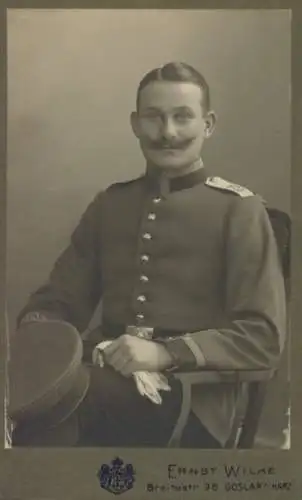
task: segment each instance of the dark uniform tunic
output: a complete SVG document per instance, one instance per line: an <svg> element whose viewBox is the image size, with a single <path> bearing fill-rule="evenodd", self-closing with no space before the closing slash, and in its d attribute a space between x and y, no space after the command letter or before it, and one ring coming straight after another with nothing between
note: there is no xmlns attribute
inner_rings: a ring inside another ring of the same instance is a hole
<svg viewBox="0 0 302 500"><path fill-rule="evenodd" d="M34 293L19 317L19 322L29 311L39 311L72 323L80 332L85 330L99 300L103 301L103 335L114 338L125 332L125 326L132 325L155 327L154 336L163 340L184 369L206 366L210 368L240 369L269 368L277 366L284 345L285 331L285 302L284 283L274 235L266 210L260 197L235 185L229 185L218 178L208 178L204 167L194 172L171 180L157 178L148 173L130 182L115 184L97 195L84 214L72 236L70 244L57 261L47 284ZM193 386L192 409L204 425L221 443L228 438L238 389L229 384Z"/></svg>

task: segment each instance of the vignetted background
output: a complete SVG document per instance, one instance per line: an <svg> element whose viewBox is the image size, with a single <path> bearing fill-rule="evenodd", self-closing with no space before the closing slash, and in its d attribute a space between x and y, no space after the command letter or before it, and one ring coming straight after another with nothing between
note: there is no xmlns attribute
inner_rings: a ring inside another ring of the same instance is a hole
<svg viewBox="0 0 302 500"><path fill-rule="evenodd" d="M7 301L9 322L13 330L16 315L25 302L30 292L43 282L58 255L66 245L71 232L88 204L97 192L112 182L132 178L142 173L144 161L129 125L129 115L135 105L135 93L139 81L148 70L171 60L182 60L194 66L204 74L210 84L213 107L218 115L217 131L206 145L203 158L212 173L242 184L261 194L270 205L290 212L290 17L287 11L258 11L80 10L26 10L8 11L8 229L7 252ZM280 421L273 430L279 410L282 381L275 384L275 396L267 404L262 433L266 439L280 435Z"/></svg>

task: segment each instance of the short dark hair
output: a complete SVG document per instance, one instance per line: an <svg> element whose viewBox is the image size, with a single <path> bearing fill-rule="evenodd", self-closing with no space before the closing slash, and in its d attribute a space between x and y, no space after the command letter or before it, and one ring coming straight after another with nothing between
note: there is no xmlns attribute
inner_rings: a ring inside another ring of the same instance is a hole
<svg viewBox="0 0 302 500"><path fill-rule="evenodd" d="M136 108L139 109L139 99L141 91L151 82L159 81L182 82L192 83L200 87L203 93L203 107L205 112L210 111L210 91L209 86L205 78L193 67L183 62L170 62L160 67L149 71L142 79L139 84L136 97Z"/></svg>

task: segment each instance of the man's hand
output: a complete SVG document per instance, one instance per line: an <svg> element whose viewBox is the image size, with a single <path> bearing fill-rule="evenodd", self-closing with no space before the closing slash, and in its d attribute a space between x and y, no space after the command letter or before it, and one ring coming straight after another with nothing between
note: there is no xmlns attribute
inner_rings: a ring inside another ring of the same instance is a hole
<svg viewBox="0 0 302 500"><path fill-rule="evenodd" d="M124 376L128 376L137 371L160 371L172 366L173 359L165 347L161 344L134 336L125 334L120 337L103 350L105 361Z"/></svg>

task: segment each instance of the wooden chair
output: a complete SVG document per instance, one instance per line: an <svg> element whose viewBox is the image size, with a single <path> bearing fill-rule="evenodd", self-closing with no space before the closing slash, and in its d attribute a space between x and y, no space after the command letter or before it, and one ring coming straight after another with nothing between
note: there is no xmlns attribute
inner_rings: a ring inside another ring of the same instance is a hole
<svg viewBox="0 0 302 500"><path fill-rule="evenodd" d="M185 386L190 388L184 396L182 422L179 429L177 429L170 443L170 447L181 447L181 437L185 422L189 415L191 404L191 386L194 384L205 384L230 383L234 384L245 383L248 385L247 403L243 416L238 406L235 416L231 433L227 442L224 448L233 448L248 449L253 447L264 403L269 380L274 376L275 370L203 370L183 373L175 373L174 376L182 381L187 380ZM280 255L285 283L286 294L289 298L290 288L290 245L291 223L290 217L285 213L279 210L271 208L266 208L271 221Z"/></svg>
<svg viewBox="0 0 302 500"><path fill-rule="evenodd" d="M274 376L274 370L226 370L222 371L210 370L203 370L201 371L182 373L181 374L175 373L174 377L186 383L184 387L190 387L194 384L209 384L230 383L235 385L239 383L246 383L248 386L247 403L244 415L241 414L239 403L235 415L230 436L226 443L225 448L252 448L258 427L265 398L268 381ZM184 399L182 407L183 416L181 418L180 430L176 428L172 439L168 447L181 447L181 439L185 421L188 419L191 406L191 393L189 388L188 394L184 394Z"/></svg>

